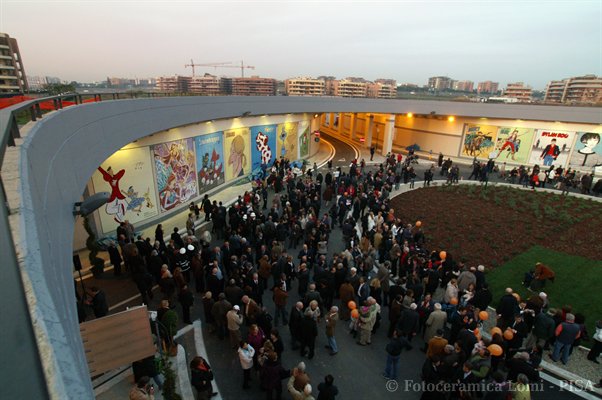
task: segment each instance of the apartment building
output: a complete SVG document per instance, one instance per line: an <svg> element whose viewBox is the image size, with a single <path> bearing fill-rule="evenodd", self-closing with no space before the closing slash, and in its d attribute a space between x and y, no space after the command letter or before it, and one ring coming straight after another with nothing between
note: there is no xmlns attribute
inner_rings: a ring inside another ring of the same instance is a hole
<svg viewBox="0 0 602 400"><path fill-rule="evenodd" d="M325 90L326 84L323 79L317 79L306 77L301 77L297 78L293 78L285 80L285 91L288 96L321 96L325 95Z"/></svg>
<svg viewBox="0 0 602 400"><path fill-rule="evenodd" d="M346 79L333 81L334 96L343 97L367 97L367 83L363 82L356 82Z"/></svg>
<svg viewBox="0 0 602 400"><path fill-rule="evenodd" d="M17 40L4 33L0 33L0 94L12 94L24 93L29 92L28 83L18 45Z"/></svg>
<svg viewBox="0 0 602 400"><path fill-rule="evenodd" d="M250 76L252 77L227 78L231 83L231 95L249 96L253 95L262 96L271 96L276 95L277 87L277 80L270 78L263 78L256 76Z"/></svg>
<svg viewBox="0 0 602 400"><path fill-rule="evenodd" d="M438 90L442 90L451 89L452 83L452 79L448 77L444 76L439 76L435 77L430 77L428 81L428 85L429 89Z"/></svg>
<svg viewBox="0 0 602 400"><path fill-rule="evenodd" d="M477 86L477 93L481 94L482 93L495 94L498 92L499 88L499 82L485 81L483 82L479 82Z"/></svg>
<svg viewBox="0 0 602 400"><path fill-rule="evenodd" d="M515 98L520 102L530 102L532 97L532 88L526 85L522 82L518 82L514 83L508 83L506 88L504 91L504 97Z"/></svg>
<svg viewBox="0 0 602 400"><path fill-rule="evenodd" d="M213 96L219 95L223 92L221 92L220 78L210 74L206 73L202 76L196 76L192 77L189 86L189 92L202 95Z"/></svg>
<svg viewBox="0 0 602 400"><path fill-rule="evenodd" d="M372 98L378 98L389 99L397 97L397 88L396 81L392 80L384 79L380 79L372 83L367 83L367 97Z"/></svg>
<svg viewBox="0 0 602 400"><path fill-rule="evenodd" d="M460 91L471 92L474 90L474 82L464 80L466 81L453 81L452 88L454 90Z"/></svg>
<svg viewBox="0 0 602 400"><path fill-rule="evenodd" d="M158 91L163 92L173 92L184 93L189 91L189 86L191 82L192 78L191 77L175 75L175 76L160 77L156 78L156 87Z"/></svg>
<svg viewBox="0 0 602 400"><path fill-rule="evenodd" d="M594 104L602 102L602 78L595 75L584 75L584 76L568 78L560 81L550 81L546 88L546 93L544 99L545 102L554 103L584 104Z"/></svg>

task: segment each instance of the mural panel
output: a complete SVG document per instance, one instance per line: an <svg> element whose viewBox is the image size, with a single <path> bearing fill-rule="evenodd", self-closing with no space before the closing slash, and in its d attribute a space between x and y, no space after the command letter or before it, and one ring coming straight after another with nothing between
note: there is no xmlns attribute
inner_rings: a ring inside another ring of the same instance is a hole
<svg viewBox="0 0 602 400"><path fill-rule="evenodd" d="M568 167L574 169L586 171L590 172L597 168L602 168L602 134L590 132L578 132L574 150L571 156Z"/></svg>
<svg viewBox="0 0 602 400"><path fill-rule="evenodd" d="M248 127L224 131L224 153L227 159L226 168L226 182L230 181L238 177L244 176L251 173L251 161L250 138L250 131Z"/></svg>
<svg viewBox="0 0 602 400"><path fill-rule="evenodd" d="M557 167L566 165L575 137L575 132L549 130L547 129L538 129L534 140L529 163L547 167L553 165Z"/></svg>
<svg viewBox="0 0 602 400"><path fill-rule="evenodd" d="M277 130L277 157L284 157L292 161L297 160L298 156L297 144L298 122L286 122L278 125Z"/></svg>
<svg viewBox="0 0 602 400"><path fill-rule="evenodd" d="M264 125L262 126L255 126L250 128L252 149L251 153L252 159L252 171L254 176L259 176L260 172L262 175L266 169L272 165L276 158L276 125Z"/></svg>
<svg viewBox="0 0 602 400"><path fill-rule="evenodd" d="M199 190L201 192L208 190L225 182L225 178L223 148L223 132L219 131L211 134L199 136L195 137L196 161L196 170Z"/></svg>
<svg viewBox="0 0 602 400"><path fill-rule="evenodd" d="M488 159L493 151L495 147L497 135L497 127L495 126L471 124L465 124L464 132L464 136L460 152L460 156L470 157L474 157L482 159Z"/></svg>

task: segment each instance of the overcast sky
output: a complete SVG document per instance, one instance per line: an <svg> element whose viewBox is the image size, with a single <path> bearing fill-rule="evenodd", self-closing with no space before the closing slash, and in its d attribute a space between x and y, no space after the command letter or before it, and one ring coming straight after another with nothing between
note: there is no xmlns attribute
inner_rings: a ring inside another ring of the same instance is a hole
<svg viewBox="0 0 602 400"><path fill-rule="evenodd" d="M429 76L446 75L458 80L513 82L523 81L537 89L543 89L549 80L591 73L602 75L602 1L422 1L323 2L319 1L116 1L52 1L0 0L0 31L18 39L27 74L57 76L64 80L99 81L111 77L148 77L192 73L184 66L192 58L197 63L205 63L243 60L257 69L245 73L281 79L298 76L332 75L338 77L357 76L369 79L388 78L425 85ZM204 68L196 71L238 76L241 70Z"/></svg>

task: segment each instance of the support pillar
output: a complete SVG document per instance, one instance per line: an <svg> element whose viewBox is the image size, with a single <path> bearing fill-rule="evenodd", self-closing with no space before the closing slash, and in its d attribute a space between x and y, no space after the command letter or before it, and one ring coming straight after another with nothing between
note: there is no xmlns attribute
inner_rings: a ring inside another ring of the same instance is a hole
<svg viewBox="0 0 602 400"><path fill-rule="evenodd" d="M387 153L391 152L393 139L395 132L395 115L391 114L387 118L384 129L383 142L382 151L382 155L386 156Z"/></svg>
<svg viewBox="0 0 602 400"><path fill-rule="evenodd" d="M357 114L355 113L351 113L350 116L351 120L350 121L350 136L351 140L356 140L356 127L357 123L356 122L357 118Z"/></svg>
<svg viewBox="0 0 602 400"><path fill-rule="evenodd" d="M344 113L340 113L339 111L339 113L335 113L335 117L336 119L336 114L338 114L339 120L338 118L337 133L339 136L343 136L343 123Z"/></svg>
<svg viewBox="0 0 602 400"><path fill-rule="evenodd" d="M374 116L370 115L368 119L368 123L365 140L365 146L369 149L372 145L372 137L374 125Z"/></svg>

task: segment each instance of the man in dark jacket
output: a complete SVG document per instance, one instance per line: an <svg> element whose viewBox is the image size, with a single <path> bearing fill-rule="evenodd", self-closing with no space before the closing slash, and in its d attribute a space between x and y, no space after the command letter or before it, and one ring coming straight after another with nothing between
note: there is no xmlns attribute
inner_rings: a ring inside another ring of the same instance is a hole
<svg viewBox="0 0 602 400"><path fill-rule="evenodd" d="M301 322L301 333L300 337L301 341L301 347L300 352L301 356L307 355L309 359L312 359L314 355L315 344L315 340L318 334L317 323L312 317L312 313L309 308L305 313L303 318ZM306 349L309 349L308 353L307 354Z"/></svg>
<svg viewBox="0 0 602 400"><path fill-rule="evenodd" d="M301 334L300 336L301 328L301 324L303 317L303 303L298 301L292 309L291 309L289 321L289 328L291 335L291 341L292 349L295 350L299 348L299 343L301 343Z"/></svg>
<svg viewBox="0 0 602 400"><path fill-rule="evenodd" d="M413 349L408 341L404 337L400 337L397 331L394 331L391 339L389 343L386 347L387 357L385 370L382 376L388 379L393 379L393 380L397 378L397 373L400 356L403 348L407 350Z"/></svg>
<svg viewBox="0 0 602 400"><path fill-rule="evenodd" d="M318 384L318 388L319 394L316 400L335 400L335 397L338 393L338 388L333 385L334 377L330 374L325 377L325 381Z"/></svg>
<svg viewBox="0 0 602 400"><path fill-rule="evenodd" d="M554 346L554 350L550 357L556 363L561 357L563 364L567 364L571 348L575 340L579 338L581 334L581 330L579 325L574 323L575 317L572 313L567 313L565 317L565 321L558 326L555 331L556 339Z"/></svg>
<svg viewBox="0 0 602 400"><path fill-rule="evenodd" d="M498 315L498 326L503 330L507 327L514 322L514 317L519 308L517 300L513 295L513 291L511 288L507 288L505 292L500 301L496 310Z"/></svg>
<svg viewBox="0 0 602 400"><path fill-rule="evenodd" d="M476 290L475 296L468 302L474 305L474 307L480 310L486 310L491 303L492 299L492 294L489 288L487 283L484 283L482 288Z"/></svg>
<svg viewBox="0 0 602 400"><path fill-rule="evenodd" d="M512 358L506 361L506 366L508 369L508 375L507 379L510 381L516 382L517 376L520 374L525 374L529 379L529 383L537 383L540 379L538 370L532 366L529 362L529 354L525 352L520 352L515 354Z"/></svg>
<svg viewBox="0 0 602 400"><path fill-rule="evenodd" d="M399 335L405 337L409 343L416 334L418 330L419 324L419 315L417 311L416 312L417 306L415 303L412 303L409 310L404 310L401 315L397 324L396 329Z"/></svg>

